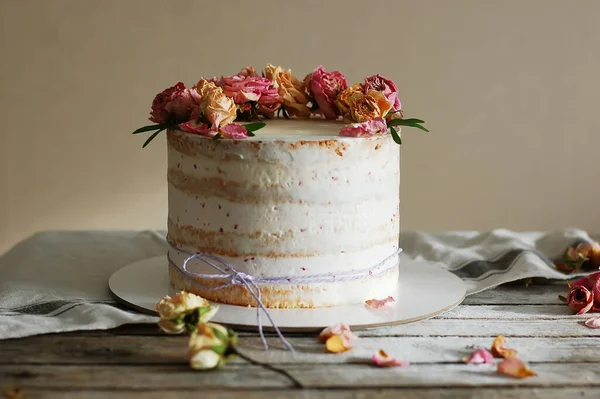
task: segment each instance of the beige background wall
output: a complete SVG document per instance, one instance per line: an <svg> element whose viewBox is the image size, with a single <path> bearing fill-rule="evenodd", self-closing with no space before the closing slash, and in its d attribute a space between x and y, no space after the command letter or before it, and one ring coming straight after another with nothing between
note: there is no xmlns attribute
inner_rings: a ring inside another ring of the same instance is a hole
<svg viewBox="0 0 600 399"><path fill-rule="evenodd" d="M321 63L328 69L341 69L352 82L376 72L396 80L406 115L424 118L432 133L404 132L402 195L403 228L428 230L508 228L522 230L552 229L573 226L600 232L598 155L600 148L600 1L519 0L515 1L458 0L448 1L179 1L105 0L101 1L1 0L0 7L0 251L36 230L53 229L163 228L165 224L166 201L164 136L142 151L142 138L129 134L135 127L145 124L153 94L180 80L192 85L199 77L234 73L248 63L259 67L269 62L289 67L301 77Z"/></svg>

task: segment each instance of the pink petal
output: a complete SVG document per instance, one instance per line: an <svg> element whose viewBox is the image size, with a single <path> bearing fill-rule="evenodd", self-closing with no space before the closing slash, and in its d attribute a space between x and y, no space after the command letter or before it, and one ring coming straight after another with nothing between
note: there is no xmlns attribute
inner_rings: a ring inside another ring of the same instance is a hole
<svg viewBox="0 0 600 399"><path fill-rule="evenodd" d="M340 136L353 137L367 137L387 132L388 127L386 122L384 118L375 118L375 119L359 123L354 123L346 125L340 130Z"/></svg>
<svg viewBox="0 0 600 399"><path fill-rule="evenodd" d="M379 367L405 367L411 364L408 362L399 360L390 356L382 350L380 350L372 355L372 359L373 363Z"/></svg>
<svg viewBox="0 0 600 399"><path fill-rule="evenodd" d="M494 360L493 356L487 349L481 348L471 353L469 357L462 360L468 364L493 364Z"/></svg>
<svg viewBox="0 0 600 399"><path fill-rule="evenodd" d="M584 323L587 327L596 329L599 328L600 328L600 317L594 317L589 319Z"/></svg>
<svg viewBox="0 0 600 399"><path fill-rule="evenodd" d="M372 299L365 301L366 306L371 308L374 309L380 309L384 307L387 303L391 302L395 302L394 298L390 296L388 296L388 297L382 300L374 299Z"/></svg>
<svg viewBox="0 0 600 399"><path fill-rule="evenodd" d="M203 136L210 137L214 137L218 131L210 128L207 124L197 124L192 121L187 121L189 122L182 123L178 125L179 129L184 132L191 133L199 134Z"/></svg>
<svg viewBox="0 0 600 399"><path fill-rule="evenodd" d="M242 139L248 137L247 129L243 126L239 124L235 123L230 123L220 127L219 131L224 137L232 139Z"/></svg>

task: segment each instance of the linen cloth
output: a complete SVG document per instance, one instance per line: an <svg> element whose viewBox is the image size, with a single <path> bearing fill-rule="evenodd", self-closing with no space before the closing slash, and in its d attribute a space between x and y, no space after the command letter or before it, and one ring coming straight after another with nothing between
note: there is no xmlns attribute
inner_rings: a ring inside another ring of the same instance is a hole
<svg viewBox="0 0 600 399"><path fill-rule="evenodd" d="M52 231L38 233L18 244L0 257L0 339L15 338L47 333L114 328L127 323L155 323L157 318L128 309L113 298L108 287L108 280L112 273L133 262L166 254L165 231ZM450 232L440 233L408 232L401 234L400 241L404 257L434 262L459 276L465 282L468 295L500 284L531 277L540 277L552 279L566 279L571 277L555 270L551 259L559 257L566 248L574 243L592 240L585 231L571 229L552 233L519 233L506 230L494 230L486 233L472 232Z"/></svg>

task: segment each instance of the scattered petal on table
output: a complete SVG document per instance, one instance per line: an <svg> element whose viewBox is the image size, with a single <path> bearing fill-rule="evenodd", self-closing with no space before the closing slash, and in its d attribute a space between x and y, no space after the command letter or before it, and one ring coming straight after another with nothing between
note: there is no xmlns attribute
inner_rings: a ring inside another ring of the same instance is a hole
<svg viewBox="0 0 600 399"><path fill-rule="evenodd" d="M496 337L492 345L491 353L494 357L503 358L509 358L516 357L517 353L515 349L504 348L505 340L504 336L501 335Z"/></svg>
<svg viewBox="0 0 600 399"><path fill-rule="evenodd" d="M600 328L600 317L594 317L589 319L584 323L587 327L596 329L599 328Z"/></svg>
<svg viewBox="0 0 600 399"><path fill-rule="evenodd" d="M497 369L497 374L511 377L516 378L525 378L538 375L526 365L519 359L515 357L505 359L498 364Z"/></svg>
<svg viewBox="0 0 600 399"><path fill-rule="evenodd" d="M493 356L488 350L483 348L479 348L473 352L467 357L462 360L468 364L493 364L494 360Z"/></svg>
<svg viewBox="0 0 600 399"><path fill-rule="evenodd" d="M342 353L347 351L353 348L352 344L351 339L349 339L343 335L333 335L327 339L325 343L327 351L331 353Z"/></svg>
<svg viewBox="0 0 600 399"><path fill-rule="evenodd" d="M366 306L367 306L374 309L379 309L384 307L387 303L391 302L395 302L394 298L392 296L388 296L388 297L382 300L374 299L372 299L365 301Z"/></svg>
<svg viewBox="0 0 600 399"><path fill-rule="evenodd" d="M354 339L359 338L354 334L353 334L348 325L343 323L341 323L328 327L322 330L318 337L320 340L325 341L332 336L337 335L342 336L340 335L344 335L350 339Z"/></svg>
<svg viewBox="0 0 600 399"><path fill-rule="evenodd" d="M372 355L372 359L375 365L379 367L405 367L411 364L408 362L399 360L390 356L383 350L379 350L374 354Z"/></svg>

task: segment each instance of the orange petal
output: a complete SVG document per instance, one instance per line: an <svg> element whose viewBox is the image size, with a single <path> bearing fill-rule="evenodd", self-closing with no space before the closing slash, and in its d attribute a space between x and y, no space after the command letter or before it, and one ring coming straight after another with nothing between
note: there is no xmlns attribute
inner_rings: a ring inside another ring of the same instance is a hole
<svg viewBox="0 0 600 399"><path fill-rule="evenodd" d="M505 337L500 335L496 337L493 343L491 348L491 352L494 357L501 358L509 358L516 357L517 351L513 349L504 348L505 341Z"/></svg>
<svg viewBox="0 0 600 399"><path fill-rule="evenodd" d="M497 367L497 374L517 378L525 378L538 375L526 365L519 359L515 357L511 357L513 358L508 358L500 362Z"/></svg>
<svg viewBox="0 0 600 399"><path fill-rule="evenodd" d="M399 360L390 356L384 351L380 349L379 351L372 355L372 359L375 365L382 367L405 367L409 365L409 362Z"/></svg>
<svg viewBox="0 0 600 399"><path fill-rule="evenodd" d="M325 343L327 351L331 353L342 353L347 351L351 349L352 347L349 341L342 336L338 335L333 335L327 339Z"/></svg>
<svg viewBox="0 0 600 399"><path fill-rule="evenodd" d="M366 306L367 306L374 309L379 309L383 307L389 302L395 302L394 298L392 296L388 296L388 297L382 300L374 299L372 299L365 301Z"/></svg>

